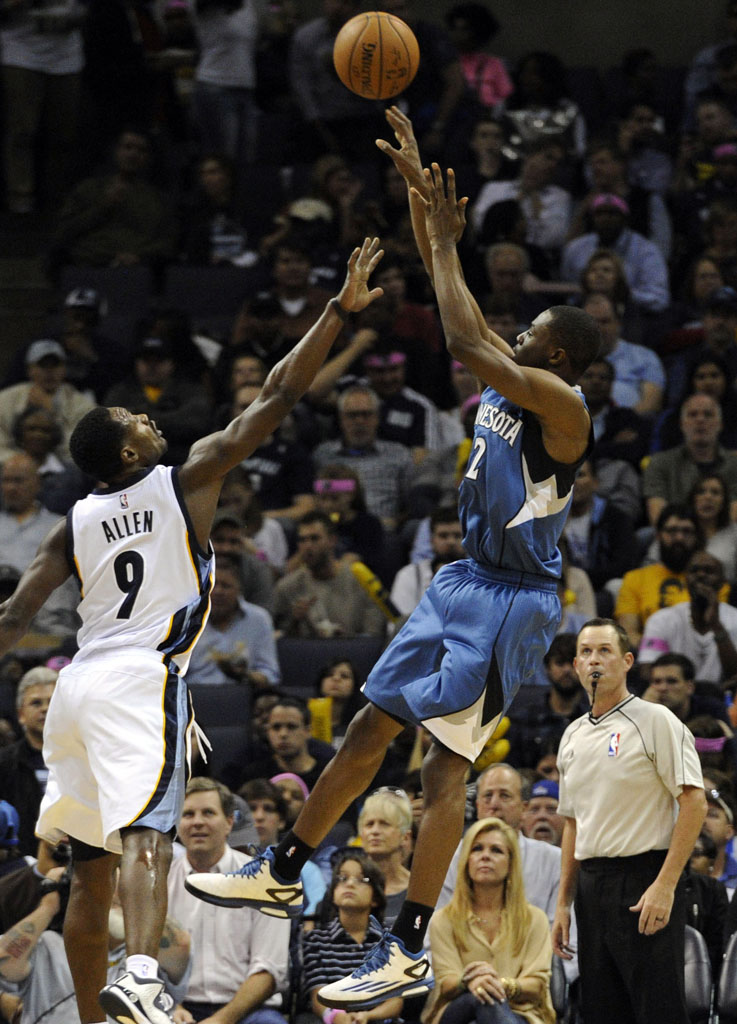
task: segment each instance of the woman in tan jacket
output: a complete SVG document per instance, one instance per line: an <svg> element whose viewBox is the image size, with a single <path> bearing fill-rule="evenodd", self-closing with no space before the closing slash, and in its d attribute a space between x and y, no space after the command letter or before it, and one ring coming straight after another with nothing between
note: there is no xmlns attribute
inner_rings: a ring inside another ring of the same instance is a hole
<svg viewBox="0 0 737 1024"><path fill-rule="evenodd" d="M486 818L474 824L465 835L461 849L457 885L450 903L434 915L429 926L435 984L423 1015L424 1024L437 1024L441 1017L444 1024L553 1024L555 1018L549 990L552 950L548 920L543 911L527 903L522 879L519 848L515 831L498 818Z"/></svg>

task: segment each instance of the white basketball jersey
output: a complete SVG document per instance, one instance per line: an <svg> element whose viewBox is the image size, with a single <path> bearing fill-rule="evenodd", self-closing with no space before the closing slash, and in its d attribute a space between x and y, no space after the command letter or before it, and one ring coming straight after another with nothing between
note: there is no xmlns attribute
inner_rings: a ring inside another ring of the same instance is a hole
<svg viewBox="0 0 737 1024"><path fill-rule="evenodd" d="M78 610L83 625L78 633L79 655L131 647L161 652L163 662L174 661L182 673L186 671L191 651L207 620L214 577L214 557L212 551L205 552L199 546L180 490L177 468L155 466L118 489L96 491L74 504L67 517L67 544L69 560L80 585L82 598Z"/></svg>

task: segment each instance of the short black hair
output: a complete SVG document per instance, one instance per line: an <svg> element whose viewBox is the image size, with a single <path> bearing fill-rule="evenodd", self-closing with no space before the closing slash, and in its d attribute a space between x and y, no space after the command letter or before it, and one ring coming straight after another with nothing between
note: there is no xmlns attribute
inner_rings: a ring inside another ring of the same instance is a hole
<svg viewBox="0 0 737 1024"><path fill-rule="evenodd" d="M250 806L251 801L262 800L269 800L273 802L277 813L282 819L286 820L287 811L286 802L280 789L268 779L262 778L258 778L247 781L237 792Z"/></svg>
<svg viewBox="0 0 737 1024"><path fill-rule="evenodd" d="M457 4L445 13L446 26L451 30L456 20L463 20L467 22L478 44L478 48L483 48L499 31L499 22L489 9L483 4L471 2Z"/></svg>
<svg viewBox="0 0 737 1024"><path fill-rule="evenodd" d="M297 697L291 696L282 696L273 706L269 711L269 716L276 707L282 707L296 709L302 717L304 726L309 727L311 720L311 715L308 704L303 700Z"/></svg>
<svg viewBox="0 0 737 1024"><path fill-rule="evenodd" d="M678 503L668 503L661 511L656 521L655 527L657 532L663 531L666 521L672 517L689 520L696 528L697 535L701 541L701 528L694 510L684 504Z"/></svg>
<svg viewBox="0 0 737 1024"><path fill-rule="evenodd" d="M121 452L125 437L125 427L122 422L112 417L108 408L103 406L98 406L86 414L76 425L70 438L69 446L72 459L81 471L89 476L106 483L120 474L123 470Z"/></svg>
<svg viewBox="0 0 737 1024"><path fill-rule="evenodd" d="M552 319L549 325L550 337L565 350L576 381L599 354L601 343L601 337L598 325L592 317L575 306L559 305L549 308Z"/></svg>
<svg viewBox="0 0 737 1024"><path fill-rule="evenodd" d="M560 633L555 636L548 650L543 658L545 666L554 658L564 662L573 662L576 655L576 635L572 633Z"/></svg>
<svg viewBox="0 0 737 1024"><path fill-rule="evenodd" d="M650 670L656 667L674 665L679 667L686 681L695 681L695 667L692 661L685 655L674 652L669 652L661 655L650 664Z"/></svg>
<svg viewBox="0 0 737 1024"><path fill-rule="evenodd" d="M327 513L317 510L313 510L304 514L297 522L297 528L319 524L324 525L326 532L330 535L336 534L336 525Z"/></svg>
<svg viewBox="0 0 737 1024"><path fill-rule="evenodd" d="M431 514L430 519L431 533L437 525L454 524L459 522L459 515L457 505L442 505L435 508Z"/></svg>

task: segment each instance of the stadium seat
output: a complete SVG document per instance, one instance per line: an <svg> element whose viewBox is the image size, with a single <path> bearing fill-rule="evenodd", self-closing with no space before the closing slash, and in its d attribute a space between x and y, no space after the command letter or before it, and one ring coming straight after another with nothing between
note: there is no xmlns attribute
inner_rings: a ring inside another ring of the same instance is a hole
<svg viewBox="0 0 737 1024"><path fill-rule="evenodd" d="M712 975L709 955L705 940L701 933L691 926L686 926L684 975L685 981L685 995L689 1020L694 1024L708 1024L711 1014L712 992ZM733 989L737 993L737 985ZM720 1020L723 1024L721 1013Z"/></svg>
<svg viewBox="0 0 737 1024"><path fill-rule="evenodd" d="M144 266L109 268L96 268L67 266L62 269L59 284L62 300L72 290L80 287L91 288L98 292L102 303L101 310L100 330L103 336L133 352L135 331L139 322L148 312L155 290L152 270Z"/></svg>
<svg viewBox="0 0 737 1024"><path fill-rule="evenodd" d="M234 683L222 685L204 685L190 684L189 688L192 698L196 719L207 733L209 726L233 726L246 727L249 723L251 692L249 687L241 684Z"/></svg>
<svg viewBox="0 0 737 1024"><path fill-rule="evenodd" d="M718 987L716 999L720 1024L737 1024L737 931L730 936L724 955L718 981Z"/></svg>
<svg viewBox="0 0 737 1024"><path fill-rule="evenodd" d="M551 999L556 1016L559 1021L565 1020L568 1006L568 982L565 973L563 962L559 957L554 955L552 959L550 986Z"/></svg>
<svg viewBox="0 0 737 1024"><path fill-rule="evenodd" d="M212 746L212 750L207 752L208 774L214 778L221 778L224 770L229 764L242 764L251 758L248 731L244 726L225 725L209 726L205 731L208 739Z"/></svg>
<svg viewBox="0 0 737 1024"><path fill-rule="evenodd" d="M267 273L262 266L243 268L229 264L220 266L170 266L166 272L162 300L162 305L183 310L190 315L196 328L203 329L225 329L225 335L229 334L232 322L246 298L253 295L268 283Z"/></svg>
<svg viewBox="0 0 737 1024"><path fill-rule="evenodd" d="M277 642L277 651L282 677L281 689L292 695L308 698L313 695L314 682L318 673L323 666L335 658L344 658L354 664L358 686L362 685L384 648L385 642L383 638L374 636L355 636L324 639L282 637Z"/></svg>

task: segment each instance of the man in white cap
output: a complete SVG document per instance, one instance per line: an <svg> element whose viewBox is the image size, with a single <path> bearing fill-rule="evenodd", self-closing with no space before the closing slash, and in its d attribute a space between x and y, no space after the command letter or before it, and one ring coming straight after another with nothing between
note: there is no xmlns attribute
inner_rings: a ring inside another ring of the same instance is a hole
<svg viewBox="0 0 737 1024"><path fill-rule="evenodd" d="M25 359L27 380L0 390L0 462L5 462L9 455L18 450L13 437L13 428L18 417L30 407L46 409L52 411L63 436L56 453L61 458L69 458L68 441L77 422L95 406L95 402L66 381L66 353L62 345L54 339L45 338L33 341L28 348Z"/></svg>

